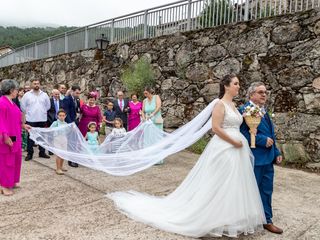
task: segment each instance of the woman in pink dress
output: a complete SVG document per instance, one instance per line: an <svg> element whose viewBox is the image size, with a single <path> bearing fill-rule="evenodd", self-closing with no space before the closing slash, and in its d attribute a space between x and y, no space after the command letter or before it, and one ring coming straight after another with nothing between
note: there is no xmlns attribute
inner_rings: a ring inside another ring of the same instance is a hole
<svg viewBox="0 0 320 240"><path fill-rule="evenodd" d="M20 182L20 178L22 155L22 127L29 131L30 126L22 124L22 114L19 108L12 100L17 97L19 85L15 80L3 80L1 83L1 92L3 96L0 97L0 156L1 154L0 163L0 177L1 195L9 196L14 194L13 189Z"/></svg>
<svg viewBox="0 0 320 240"><path fill-rule="evenodd" d="M137 94L132 94L131 96L131 100L129 103L130 113L129 111L128 118L128 131L130 131L137 127L140 123L140 117L142 109L142 103L138 101Z"/></svg>
<svg viewBox="0 0 320 240"><path fill-rule="evenodd" d="M83 136L87 136L86 135L88 131L88 124L91 122L95 122L97 125L97 131L99 131L99 127L102 120L102 117L100 107L95 104L97 95L93 92L92 92L88 94L88 99L87 103L82 105L80 109L81 118L78 126Z"/></svg>

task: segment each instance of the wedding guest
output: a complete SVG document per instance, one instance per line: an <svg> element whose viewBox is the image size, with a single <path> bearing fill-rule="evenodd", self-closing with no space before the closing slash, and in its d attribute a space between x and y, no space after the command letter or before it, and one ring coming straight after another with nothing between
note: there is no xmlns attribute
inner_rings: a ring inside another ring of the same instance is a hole
<svg viewBox="0 0 320 240"><path fill-rule="evenodd" d="M31 89L32 88L28 85L25 85L24 88L24 93L26 93L30 91Z"/></svg>
<svg viewBox="0 0 320 240"><path fill-rule="evenodd" d="M53 89L52 92L52 96L50 99L50 108L47 113L48 125L49 126L51 126L52 123L57 120L58 112L62 107L62 100L60 100L60 94L59 90L55 89Z"/></svg>
<svg viewBox="0 0 320 240"><path fill-rule="evenodd" d="M112 131L114 123L114 121L116 117L116 113L113 109L113 104L111 101L107 103L107 108L105 112L104 113L103 120L106 124L105 131L105 135L108 136Z"/></svg>
<svg viewBox="0 0 320 240"><path fill-rule="evenodd" d="M66 86L63 84L59 84L58 89L58 90L60 94L60 100L63 100L65 98L67 90Z"/></svg>
<svg viewBox="0 0 320 240"><path fill-rule="evenodd" d="M22 88L20 87L18 91L17 99L18 99L20 103L22 98L23 97L25 92L24 93L24 88Z"/></svg>
<svg viewBox="0 0 320 240"><path fill-rule="evenodd" d="M116 117L121 119L123 123L124 128L127 130L127 122L128 114L130 110L128 100L126 99L124 99L124 94L122 91L118 91L117 94L117 99L113 102L114 108L115 113L116 111Z"/></svg>
<svg viewBox="0 0 320 240"><path fill-rule="evenodd" d="M48 95L40 89L40 81L37 79L32 79L32 90L27 92L23 97L21 101L21 110L25 113L26 123L33 127L39 127L43 128L46 127L47 119L47 112L50 108L50 100ZM32 160L34 152L33 148L34 142L28 134L27 152L29 152L25 158L26 161ZM45 153L45 149L39 145L39 157L44 158L51 158Z"/></svg>
<svg viewBox="0 0 320 240"><path fill-rule="evenodd" d="M151 119L154 124L160 129L163 130L163 119L161 115L161 100L159 96L157 95L153 95L153 91L150 87L146 87L144 91L144 96L146 97L143 102L142 114L142 118L146 120Z"/></svg>
<svg viewBox="0 0 320 240"><path fill-rule="evenodd" d="M80 111L80 102L79 97L81 92L81 88L77 85L73 85L70 90L67 96L66 95L62 102L63 109L65 110L67 115L65 121L68 123L72 123L74 122L77 126L78 124L78 115ZM68 165L72 167L78 167L78 164L70 161L68 161ZM72 146L67 146L70 148L72 148Z"/></svg>
<svg viewBox="0 0 320 240"><path fill-rule="evenodd" d="M276 140L273 123L268 113L265 109L265 105L267 100L267 91L263 82L253 82L248 90L249 101L244 106L239 109L242 114L246 106L259 106L265 114L264 115L257 129L256 138L256 148L251 149L254 156L254 171L261 197L267 222L263 227L273 233L280 234L284 231L273 224L272 219L273 215L271 206L273 189L274 171L274 163L280 164L282 160L282 157L280 152L276 146ZM250 144L250 134L248 125L243 121L240 130Z"/></svg>
<svg viewBox="0 0 320 240"><path fill-rule="evenodd" d="M109 134L114 138L120 138L125 136L126 135L126 131L123 125L123 123L122 119L118 118L115 118L114 123L114 127L111 133Z"/></svg>
<svg viewBox="0 0 320 240"><path fill-rule="evenodd" d="M161 100L159 96L153 94L153 90L149 87L146 87L144 91L144 96L146 97L143 102L142 117L145 120L151 120L155 126L161 130L163 130L163 119L161 115ZM144 140L148 145L153 143L152 134L144 134L147 136ZM164 160L161 160L160 162L155 165L160 165L164 163Z"/></svg>
<svg viewBox="0 0 320 240"><path fill-rule="evenodd" d="M0 99L0 152L1 156L0 165L0 179L1 193L7 196L13 195L14 193L13 188L18 187L18 183L20 182L21 162L22 156L22 137L21 139L22 134L21 130L23 128L30 131L30 126L26 125L22 123L22 114L19 108L13 103L13 99L17 97L19 84L14 80L10 80L6 79L1 81L1 90L3 95Z"/></svg>
<svg viewBox="0 0 320 240"><path fill-rule="evenodd" d="M62 109L59 109L56 115L57 115L56 120L51 123L50 128L53 128L62 126L67 124L65 121L66 116L66 112ZM66 149L67 147L67 138L62 133L60 137L55 136L54 143L55 147L59 148L60 149ZM56 174L60 175L64 175L64 171L65 172L68 170L64 168L63 167L64 160L61 157L57 156L56 157ZM58 92L58 90L55 92L56 94L55 98L60 100Z"/></svg>
<svg viewBox="0 0 320 240"><path fill-rule="evenodd" d="M79 128L83 136L85 137L87 133L88 128L88 124L91 122L95 122L96 124L97 131L99 131L99 127L101 123L102 120L101 111L98 105L96 105L96 93L92 92L88 94L87 103L82 105L81 110L80 108L81 118L79 124Z"/></svg>
<svg viewBox="0 0 320 240"><path fill-rule="evenodd" d="M23 151L26 151L27 150L27 146L28 132L24 129L22 129L22 147ZM18 95L16 99L15 97L16 102L15 102L20 109L20 103L25 93L24 88L19 88Z"/></svg>
<svg viewBox="0 0 320 240"><path fill-rule="evenodd" d="M97 153L97 150L99 146L99 135L97 131L97 126L96 122L89 122L88 127L87 125L88 130L85 136L85 138L89 146L91 153Z"/></svg>
<svg viewBox="0 0 320 240"><path fill-rule="evenodd" d="M130 131L134 129L140 124L142 111L142 104L139 100L138 102L138 98L137 94L131 94L131 101L129 101L129 104L130 112L128 115L128 131Z"/></svg>
<svg viewBox="0 0 320 240"><path fill-rule="evenodd" d="M109 147L111 147L111 151L112 153L116 153L120 147L121 147L122 143L121 141L117 141L118 139L123 138L126 134L126 129L124 128L122 119L118 118L115 118L114 123L114 127L111 132L110 135L112 141L110 142Z"/></svg>
<svg viewBox="0 0 320 240"><path fill-rule="evenodd" d="M62 102L63 109L67 112L66 121L68 123L76 122L74 123L78 124L78 115L80 111L80 102L79 98L81 91L80 87L78 85L74 85L73 87L72 85L69 95L65 96L65 97Z"/></svg>
<svg viewBox="0 0 320 240"><path fill-rule="evenodd" d="M21 96L21 92L20 87L16 98L13 99L13 101L19 108L20 110L20 104L21 98L18 96ZM0 97L3 95L0 89Z"/></svg>

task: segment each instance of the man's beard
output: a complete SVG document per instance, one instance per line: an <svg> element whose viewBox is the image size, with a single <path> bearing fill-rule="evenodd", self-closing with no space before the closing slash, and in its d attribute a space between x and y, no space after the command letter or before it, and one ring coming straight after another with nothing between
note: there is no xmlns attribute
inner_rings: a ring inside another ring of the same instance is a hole
<svg viewBox="0 0 320 240"><path fill-rule="evenodd" d="M38 91L39 89L39 87L34 87L34 90Z"/></svg>

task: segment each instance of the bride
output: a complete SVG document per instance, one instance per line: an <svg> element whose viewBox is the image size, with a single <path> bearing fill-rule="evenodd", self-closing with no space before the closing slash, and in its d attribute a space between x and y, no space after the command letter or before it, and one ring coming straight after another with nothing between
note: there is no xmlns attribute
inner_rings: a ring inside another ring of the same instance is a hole
<svg viewBox="0 0 320 240"><path fill-rule="evenodd" d="M212 130L215 134L200 157L198 161L185 179L177 189L167 196L158 197L133 191L112 193L108 195L115 203L121 212L133 219L166 231L193 237L199 237L207 235L236 237L241 234L251 234L258 230L263 229L262 225L266 222L263 208L253 170L253 156L246 140L239 129L243 119L233 103L233 98L238 95L240 86L238 78L234 75L226 75L220 84L220 98L214 106L212 113Z"/></svg>

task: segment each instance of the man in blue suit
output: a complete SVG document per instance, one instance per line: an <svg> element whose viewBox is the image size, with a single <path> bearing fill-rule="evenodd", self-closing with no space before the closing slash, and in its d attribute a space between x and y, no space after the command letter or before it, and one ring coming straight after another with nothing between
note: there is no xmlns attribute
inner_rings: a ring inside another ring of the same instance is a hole
<svg viewBox="0 0 320 240"><path fill-rule="evenodd" d="M75 122L78 126L78 120L77 115L80 111L80 100L79 98L81 91L80 87L76 85L72 86L70 95L67 96L63 99L62 104L64 110L66 111L67 115L65 120L68 124L69 123ZM68 161L68 165L72 167L78 167L78 164L70 161Z"/></svg>
<svg viewBox="0 0 320 240"><path fill-rule="evenodd" d="M280 151L276 148L276 141L274 127L270 117L264 107L267 100L267 91L265 85L259 81L251 84L248 90L248 96L250 101L239 109L242 114L245 107L258 105L262 110L265 113L257 129L256 138L256 148L251 149L255 159L254 171L261 197L267 222L264 226L265 229L273 233L281 234L283 230L273 225L272 220L272 204L271 206L273 189L274 169L273 163L281 164L282 158ZM250 133L249 128L244 121L240 128L241 133L246 137L250 144Z"/></svg>

